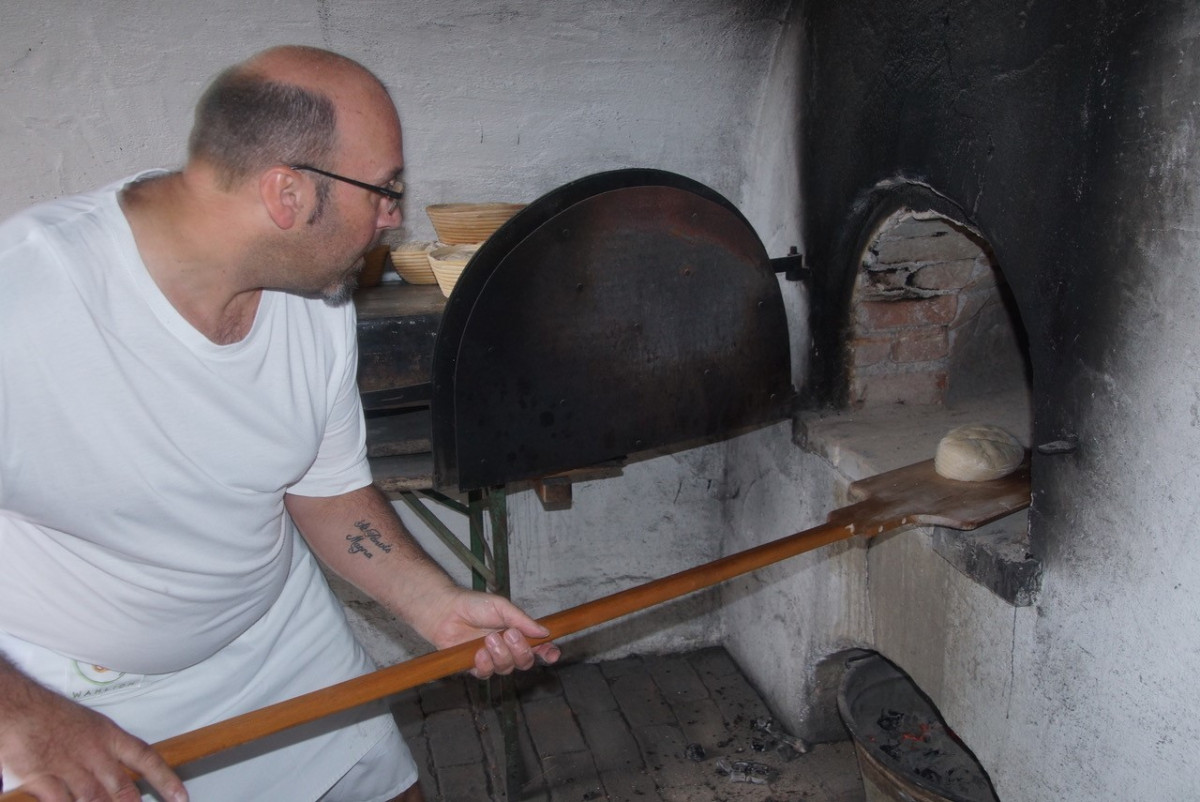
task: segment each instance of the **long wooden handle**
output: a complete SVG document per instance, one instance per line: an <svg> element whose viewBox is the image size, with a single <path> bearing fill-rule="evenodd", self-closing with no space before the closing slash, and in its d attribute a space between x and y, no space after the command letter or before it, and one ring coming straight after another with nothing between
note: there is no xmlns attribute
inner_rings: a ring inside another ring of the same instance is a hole
<svg viewBox="0 0 1200 802"><path fill-rule="evenodd" d="M185 733L153 745L170 766L178 766L249 741L473 668L475 654L483 645L483 638L443 649L346 681ZM679 597L804 552L850 537L854 532L854 526L825 524L793 535L555 613L538 620L551 633L545 638L530 640L534 645L556 639Z"/></svg>
<svg viewBox="0 0 1200 802"><path fill-rule="evenodd" d="M475 652L484 645L482 638L443 649L343 682L178 735L153 745L171 767L176 767L271 734L473 668ZM711 586L787 558L849 537L855 533L853 524L826 524L571 608L539 619L550 633L546 638L531 640L535 645L571 634ZM35 797L18 789L0 795L0 802L37 802Z"/></svg>

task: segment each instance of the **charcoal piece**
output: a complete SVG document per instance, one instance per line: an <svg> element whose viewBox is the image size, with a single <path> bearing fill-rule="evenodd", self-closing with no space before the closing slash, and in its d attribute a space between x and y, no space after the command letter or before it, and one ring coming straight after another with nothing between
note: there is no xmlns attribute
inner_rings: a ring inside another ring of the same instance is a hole
<svg viewBox="0 0 1200 802"><path fill-rule="evenodd" d="M717 771L719 775L727 777L729 781L735 783L768 784L777 773L773 768L768 765L752 761L737 761L730 763L721 758L717 763Z"/></svg>
<svg viewBox="0 0 1200 802"><path fill-rule="evenodd" d="M904 717L903 713L893 710L883 710L877 722L879 727L886 732L892 732L899 727Z"/></svg>

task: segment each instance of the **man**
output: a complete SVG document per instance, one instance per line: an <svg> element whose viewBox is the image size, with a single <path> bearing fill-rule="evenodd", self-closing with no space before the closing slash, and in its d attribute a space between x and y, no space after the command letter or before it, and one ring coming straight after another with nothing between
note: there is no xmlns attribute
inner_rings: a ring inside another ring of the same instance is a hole
<svg viewBox="0 0 1200 802"><path fill-rule="evenodd" d="M185 768L186 786L145 744L369 671L370 661L353 637L311 554L378 600L438 648L487 635L473 670L480 678L557 659L543 628L504 599L458 588L415 544L384 497L371 486L355 379L354 316L347 301L364 253L400 221L401 130L384 86L360 65L324 50L286 46L264 52L219 76L198 105L186 166L178 173L153 172L101 191L36 207L0 226L0 663L0 769L8 789L20 784L43 800L137 800L126 770L137 772L166 800L420 800L415 767L386 710L354 711Z"/></svg>

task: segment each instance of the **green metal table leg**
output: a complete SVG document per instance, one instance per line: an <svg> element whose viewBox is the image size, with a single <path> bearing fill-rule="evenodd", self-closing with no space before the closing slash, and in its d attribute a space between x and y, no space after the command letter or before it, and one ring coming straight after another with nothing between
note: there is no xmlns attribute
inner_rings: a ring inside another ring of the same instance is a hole
<svg viewBox="0 0 1200 802"><path fill-rule="evenodd" d="M509 551L508 547L509 535L505 487L491 488L488 494L488 508L491 526L492 568L495 584L495 592L507 598L511 598L511 592L509 566Z"/></svg>
<svg viewBox="0 0 1200 802"><path fill-rule="evenodd" d="M429 527L432 533L438 537L472 573L472 577L481 577L485 586L495 583L494 574L488 563L492 558L484 547L479 554L467 548L456 535L421 502L413 492L405 491L400 494L399 500L403 503ZM439 503L449 502L458 506L450 508L467 515L470 509L449 499L444 500L425 494Z"/></svg>
<svg viewBox="0 0 1200 802"><path fill-rule="evenodd" d="M493 592L511 599L509 560L509 533L505 487L501 486L481 491L470 491L466 505L433 491L423 491L422 495L457 512L467 514L469 529L469 549L410 492L401 493L401 499L455 554L470 569L473 589ZM505 769L504 781L509 802L516 802L527 780L519 739L519 704L514 676L497 677L495 682L484 682L484 690L490 703L496 711L503 741Z"/></svg>
<svg viewBox="0 0 1200 802"><path fill-rule="evenodd" d="M487 555L486 542L484 538L484 515L488 502L485 493L480 491L470 491L468 497L470 550L476 559L482 562L486 560ZM472 567L472 585L475 590L482 591L488 589L487 576Z"/></svg>
<svg viewBox="0 0 1200 802"><path fill-rule="evenodd" d="M527 779L519 741L519 707L515 679L512 675L499 677L499 697L497 711L505 750L505 782L508 802L515 802L526 783ZM505 487L495 487L486 492L493 559L492 568L495 581L495 592L511 599L508 544L509 536Z"/></svg>

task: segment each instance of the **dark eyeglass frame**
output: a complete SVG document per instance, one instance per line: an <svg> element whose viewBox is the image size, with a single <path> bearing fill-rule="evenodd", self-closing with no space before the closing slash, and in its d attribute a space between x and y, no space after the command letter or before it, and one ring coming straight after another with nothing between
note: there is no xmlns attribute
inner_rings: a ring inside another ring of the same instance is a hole
<svg viewBox="0 0 1200 802"><path fill-rule="evenodd" d="M403 189L403 183L397 179L393 180L392 184L401 186L400 191L389 188L371 184L330 172L310 165L297 164L289 165L289 169L307 171L331 178L374 193L389 199L388 213L392 214L397 210L404 196Z"/></svg>

